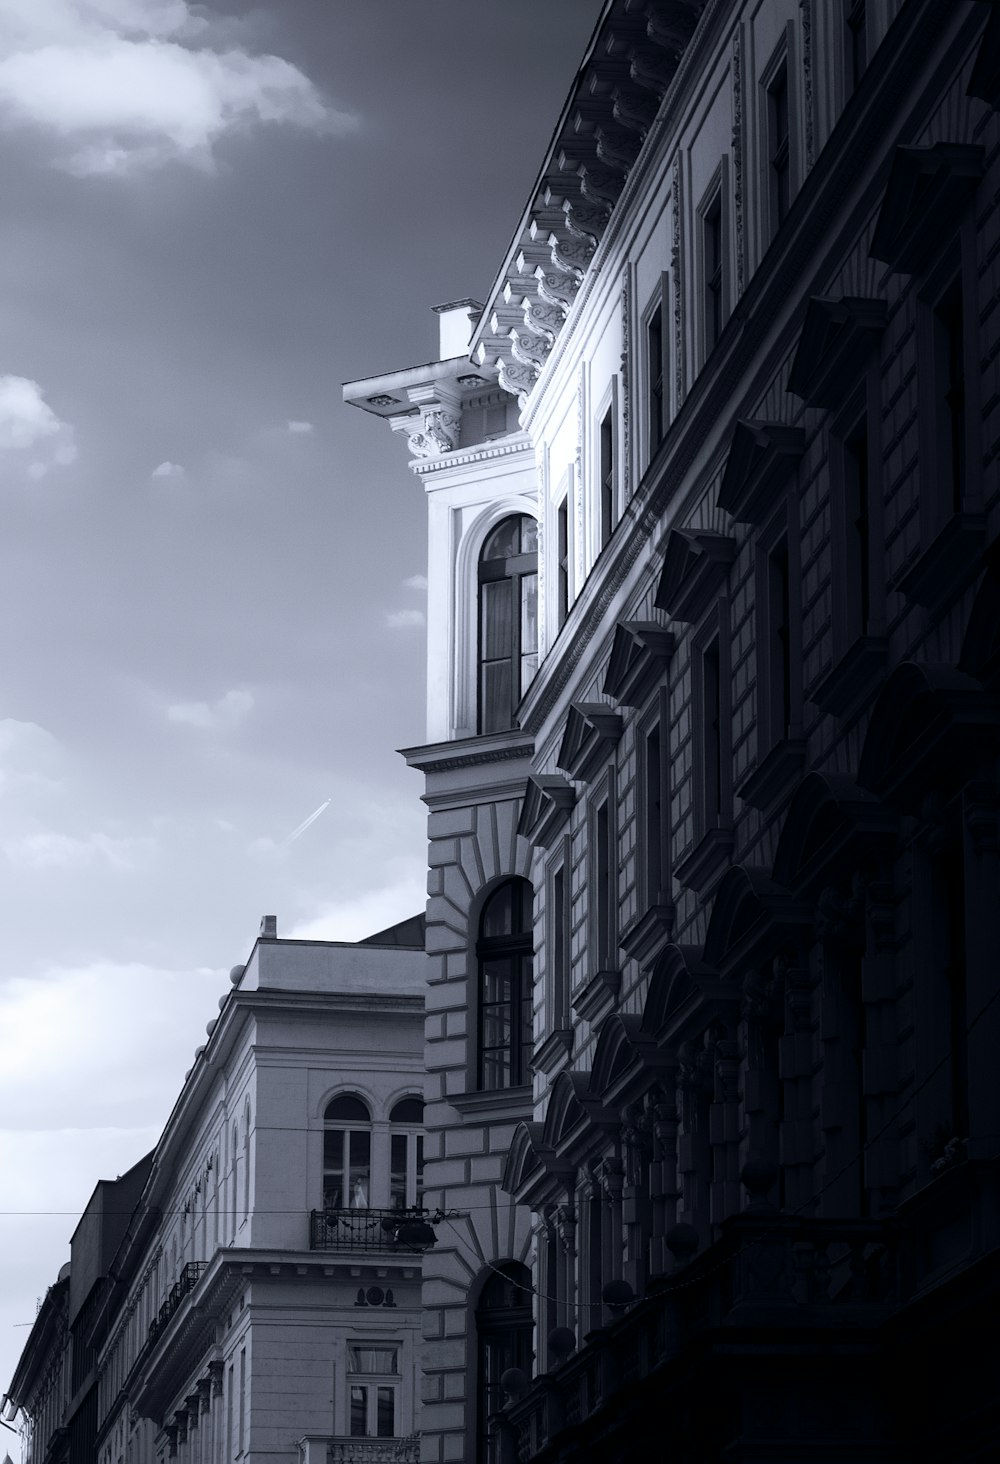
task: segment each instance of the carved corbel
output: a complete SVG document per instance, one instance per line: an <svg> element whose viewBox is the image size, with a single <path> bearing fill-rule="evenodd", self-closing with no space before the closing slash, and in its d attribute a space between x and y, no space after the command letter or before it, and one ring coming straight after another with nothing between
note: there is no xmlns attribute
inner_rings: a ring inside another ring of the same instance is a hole
<svg viewBox="0 0 1000 1464"><path fill-rule="evenodd" d="M514 358L523 365L540 371L544 365L551 350L551 341L531 330L521 330L513 327L508 333Z"/></svg>
<svg viewBox="0 0 1000 1464"><path fill-rule="evenodd" d="M568 1256L574 1256L576 1252L575 1247L575 1240L577 1221L574 1207L568 1203L555 1207L553 1218L556 1235L563 1250Z"/></svg>
<svg viewBox="0 0 1000 1464"><path fill-rule="evenodd" d="M554 343L565 320L565 312L562 306L545 302L544 299L525 297L522 307L526 326L530 330Z"/></svg>
<svg viewBox="0 0 1000 1464"><path fill-rule="evenodd" d="M595 250L593 244L581 239L562 237L554 232L549 235L548 242L553 263L556 268L574 276L581 283Z"/></svg>
<svg viewBox="0 0 1000 1464"><path fill-rule="evenodd" d="M221 1360L215 1360L208 1363L208 1372L212 1398L222 1397L223 1390L224 1366Z"/></svg>
<svg viewBox="0 0 1000 1464"><path fill-rule="evenodd" d="M578 283L573 275L561 269L546 269L539 265L535 270L539 298L547 303L568 312L572 305L579 287Z"/></svg>

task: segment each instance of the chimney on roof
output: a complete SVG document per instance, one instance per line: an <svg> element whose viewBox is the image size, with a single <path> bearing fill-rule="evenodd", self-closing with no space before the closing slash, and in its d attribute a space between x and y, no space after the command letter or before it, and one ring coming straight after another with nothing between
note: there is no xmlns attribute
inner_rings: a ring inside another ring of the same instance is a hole
<svg viewBox="0 0 1000 1464"><path fill-rule="evenodd" d="M482 303L473 299L463 299L431 307L439 318L439 360L447 360L467 355L474 331L484 308Z"/></svg>
<svg viewBox="0 0 1000 1464"><path fill-rule="evenodd" d="M277 939L276 919L276 915L266 915L262 917L260 924L259 938L266 939Z"/></svg>

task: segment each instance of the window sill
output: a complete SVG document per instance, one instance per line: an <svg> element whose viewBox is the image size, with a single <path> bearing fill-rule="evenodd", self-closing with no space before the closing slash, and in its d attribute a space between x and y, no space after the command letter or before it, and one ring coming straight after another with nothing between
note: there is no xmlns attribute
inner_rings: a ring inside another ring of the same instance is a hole
<svg viewBox="0 0 1000 1464"><path fill-rule="evenodd" d="M708 831L693 847L687 857L678 864L674 874L680 884L695 891L702 899L710 895L721 880L729 865L729 859L734 846L735 836L731 821L727 820Z"/></svg>
<svg viewBox="0 0 1000 1464"><path fill-rule="evenodd" d="M462 1115L482 1115L487 1121L504 1121L511 1118L519 1120L530 1116L532 1097L531 1085L521 1085L504 1089L475 1091L449 1095L445 1100Z"/></svg>
<svg viewBox="0 0 1000 1464"><path fill-rule="evenodd" d="M628 957L635 960L642 966L650 964L670 941L673 931L675 912L673 902L661 901L649 905L647 909L628 925L620 937L619 944Z"/></svg>
<svg viewBox="0 0 1000 1464"><path fill-rule="evenodd" d="M806 747L803 739L782 738L772 746L770 750L735 790L745 804L760 811L767 811L799 778L805 763Z"/></svg>
<svg viewBox="0 0 1000 1464"><path fill-rule="evenodd" d="M896 586L910 601L933 611L940 611L954 601L979 569L986 538L986 521L983 513L958 512L952 515L928 547L899 579Z"/></svg>
<svg viewBox="0 0 1000 1464"><path fill-rule="evenodd" d="M597 971L580 991L572 1003L573 1012L592 1025L611 1012L616 1007L621 985L621 970L609 968Z"/></svg>
<svg viewBox="0 0 1000 1464"><path fill-rule="evenodd" d="M858 637L833 665L809 693L809 699L825 713L843 718L858 710L868 701L884 677L888 656L887 638L863 635Z"/></svg>
<svg viewBox="0 0 1000 1464"><path fill-rule="evenodd" d="M573 1030L568 1027L554 1029L543 1042L533 1051L531 1060L533 1069L543 1073L548 1077L560 1070L567 1064L573 1047Z"/></svg>

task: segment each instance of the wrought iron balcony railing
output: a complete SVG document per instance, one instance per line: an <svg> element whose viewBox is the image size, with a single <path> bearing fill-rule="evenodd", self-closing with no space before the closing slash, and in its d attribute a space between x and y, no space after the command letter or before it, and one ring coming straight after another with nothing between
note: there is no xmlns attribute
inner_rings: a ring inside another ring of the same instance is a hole
<svg viewBox="0 0 1000 1464"><path fill-rule="evenodd" d="M171 1288L149 1328L149 1340L153 1341L174 1314L185 1296L191 1292L206 1269L208 1262L189 1262L184 1265L177 1280Z"/></svg>
<svg viewBox="0 0 1000 1464"><path fill-rule="evenodd" d="M425 1250L427 1242L408 1234L415 1224L424 1223L424 1211L417 1209L339 1208L312 1211L310 1218L310 1248L316 1250L353 1251Z"/></svg>

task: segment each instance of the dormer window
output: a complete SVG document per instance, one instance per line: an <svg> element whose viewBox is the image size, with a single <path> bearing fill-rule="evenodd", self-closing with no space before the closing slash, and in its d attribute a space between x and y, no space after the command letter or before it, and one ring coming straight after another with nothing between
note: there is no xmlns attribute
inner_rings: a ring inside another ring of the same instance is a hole
<svg viewBox="0 0 1000 1464"><path fill-rule="evenodd" d="M515 710L537 669L538 635L537 522L529 515L513 515L501 521L488 535L479 558L479 732L486 733L513 728Z"/></svg>

